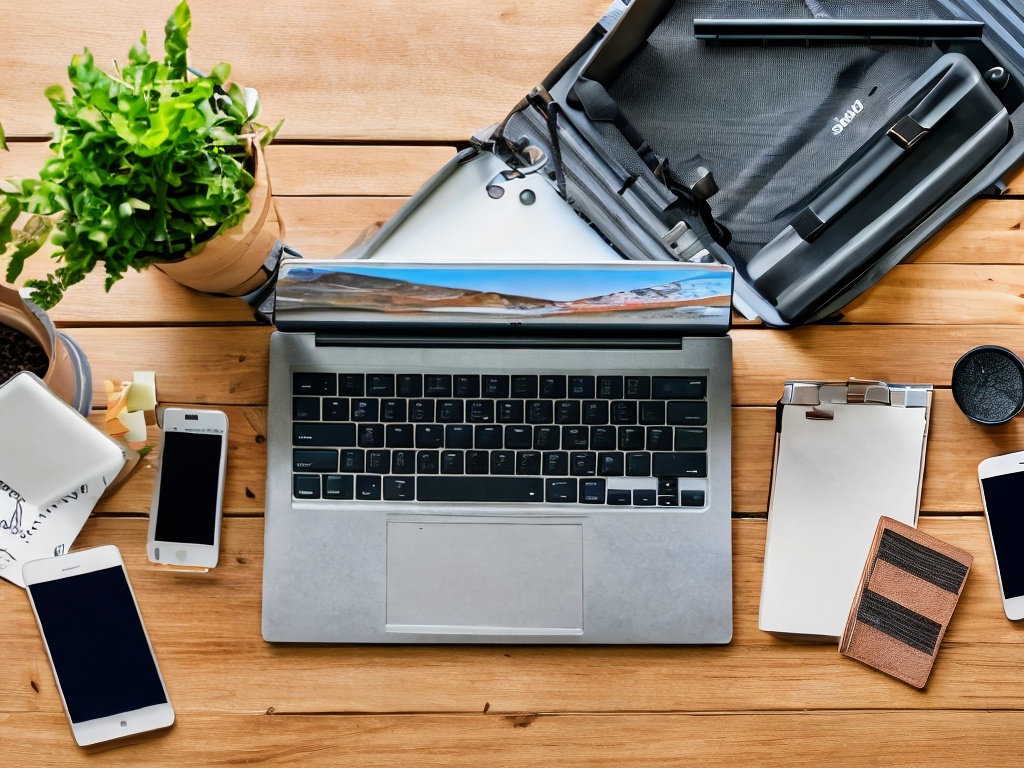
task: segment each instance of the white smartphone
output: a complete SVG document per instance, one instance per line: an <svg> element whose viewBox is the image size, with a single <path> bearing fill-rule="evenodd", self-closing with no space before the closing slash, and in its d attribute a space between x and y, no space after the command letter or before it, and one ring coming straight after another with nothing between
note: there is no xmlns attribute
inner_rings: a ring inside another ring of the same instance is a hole
<svg viewBox="0 0 1024 768"><path fill-rule="evenodd" d="M211 568L217 565L219 556L224 482L227 460L228 419L222 411L168 408L163 411L158 473L151 508L147 550L150 562Z"/></svg>
<svg viewBox="0 0 1024 768"><path fill-rule="evenodd" d="M1024 451L984 459L978 467L984 508L992 544L1004 610L1010 620L1024 619Z"/></svg>
<svg viewBox="0 0 1024 768"><path fill-rule="evenodd" d="M81 747L170 726L174 721L174 713L118 549L109 545L24 563L23 576L74 738Z"/></svg>

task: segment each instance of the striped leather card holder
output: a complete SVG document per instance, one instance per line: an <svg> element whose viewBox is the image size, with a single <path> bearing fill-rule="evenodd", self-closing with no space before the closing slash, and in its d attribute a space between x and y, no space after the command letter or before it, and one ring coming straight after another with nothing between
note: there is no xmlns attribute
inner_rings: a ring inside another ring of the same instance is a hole
<svg viewBox="0 0 1024 768"><path fill-rule="evenodd" d="M882 516L879 522L839 649L842 654L858 660L918 688L925 687L943 637L965 583L973 559L972 555L893 519Z"/></svg>

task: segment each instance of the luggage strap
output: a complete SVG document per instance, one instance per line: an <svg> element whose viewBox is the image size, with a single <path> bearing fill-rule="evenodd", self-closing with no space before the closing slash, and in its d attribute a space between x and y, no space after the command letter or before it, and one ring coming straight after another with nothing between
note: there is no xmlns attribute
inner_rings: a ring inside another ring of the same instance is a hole
<svg viewBox="0 0 1024 768"><path fill-rule="evenodd" d="M575 108L582 108L591 121L612 124L646 165L676 197L683 206L692 210L698 215L711 237L724 248L731 242L731 234L727 228L715 219L708 200L720 190L711 171L700 166L682 177L669 166L668 158L659 156L622 113L617 104L601 83L580 76L569 93L568 103Z"/></svg>

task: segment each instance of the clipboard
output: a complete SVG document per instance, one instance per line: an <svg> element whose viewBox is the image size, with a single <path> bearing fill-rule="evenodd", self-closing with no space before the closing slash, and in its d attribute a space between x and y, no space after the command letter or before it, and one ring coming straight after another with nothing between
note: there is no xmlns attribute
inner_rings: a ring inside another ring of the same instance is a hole
<svg viewBox="0 0 1024 768"><path fill-rule="evenodd" d="M840 640L879 519L884 515L911 526L917 525L933 387L925 384L899 384L853 379L840 383L788 381L777 407L775 450L771 486L758 628L770 633L807 639Z"/></svg>

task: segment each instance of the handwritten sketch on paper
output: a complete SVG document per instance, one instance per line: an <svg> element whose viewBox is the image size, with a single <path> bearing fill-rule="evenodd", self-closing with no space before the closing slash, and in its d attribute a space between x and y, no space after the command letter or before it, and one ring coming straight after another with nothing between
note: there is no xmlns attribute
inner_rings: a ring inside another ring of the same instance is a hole
<svg viewBox="0 0 1024 768"><path fill-rule="evenodd" d="M94 480L72 489L47 506L39 507L24 499L10 484L0 479L0 577L24 587L21 571L22 564L30 560L63 554L68 550L82 528L107 484L106 478L99 477Z"/></svg>

